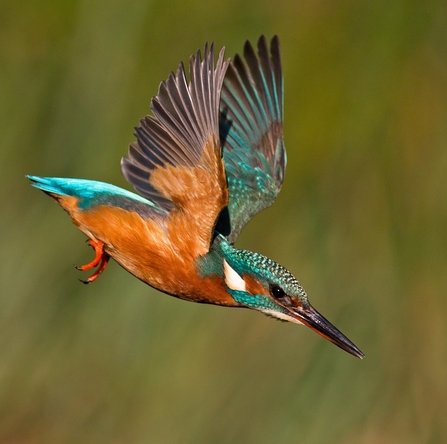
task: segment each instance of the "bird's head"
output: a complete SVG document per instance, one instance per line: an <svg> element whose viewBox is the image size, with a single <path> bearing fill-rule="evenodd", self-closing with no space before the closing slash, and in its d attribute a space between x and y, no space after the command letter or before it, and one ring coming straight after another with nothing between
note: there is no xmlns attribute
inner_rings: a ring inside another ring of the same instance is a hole
<svg viewBox="0 0 447 444"><path fill-rule="evenodd" d="M227 244L223 260L223 267L225 282L228 292L238 305L257 310L265 314L282 320L306 325L316 332L342 349L359 358L363 358L363 353L343 334L317 311L312 306L309 302L306 292L295 277L283 267L265 256L245 250L236 250Z"/></svg>

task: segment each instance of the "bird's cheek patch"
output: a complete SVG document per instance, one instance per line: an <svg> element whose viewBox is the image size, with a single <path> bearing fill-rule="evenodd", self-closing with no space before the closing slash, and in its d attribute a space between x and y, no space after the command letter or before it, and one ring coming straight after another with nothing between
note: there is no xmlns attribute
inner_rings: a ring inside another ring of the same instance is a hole
<svg viewBox="0 0 447 444"><path fill-rule="evenodd" d="M224 260L224 265L225 283L229 289L244 292L246 292L246 287L244 279L228 264L226 260Z"/></svg>
<svg viewBox="0 0 447 444"><path fill-rule="evenodd" d="M245 284L246 290L247 292L253 295L269 295L268 291L261 282L258 281L246 273L243 277L244 277Z"/></svg>

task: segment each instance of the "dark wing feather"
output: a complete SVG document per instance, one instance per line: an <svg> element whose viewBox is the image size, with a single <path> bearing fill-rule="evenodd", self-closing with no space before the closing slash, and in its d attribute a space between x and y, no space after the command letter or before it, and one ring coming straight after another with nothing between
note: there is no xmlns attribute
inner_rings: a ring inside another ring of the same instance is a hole
<svg viewBox="0 0 447 444"><path fill-rule="evenodd" d="M284 177L286 162L286 155L283 139L282 123L283 119L283 82L280 53L279 40L277 36L273 37L269 50L265 37L261 36L258 41L257 55L249 42L245 42L244 53L245 64L240 56L236 55L233 62L229 66L222 91L220 110L220 136L224 150L223 154L228 184L229 194L228 212L222 214L217 226L218 230L228 238L229 242L234 243L243 227L254 215L271 205L275 200L281 188Z"/></svg>
<svg viewBox="0 0 447 444"><path fill-rule="evenodd" d="M130 145L128 155L122 159L121 166L122 174L131 183L138 193L154 202L163 209L170 211L175 207L174 202L151 183L150 176L157 168L170 166L179 167L194 167L200 164L205 145L213 136L218 139L219 105L222 84L229 62L223 59L224 47L220 52L214 69L214 49L212 43L211 46L206 45L203 60L199 52L190 58L190 84L186 79L184 65L180 63L176 74L171 73L166 81L160 84L158 95L152 98L151 107L154 116L147 116L140 120L140 126L136 128L137 141Z"/></svg>

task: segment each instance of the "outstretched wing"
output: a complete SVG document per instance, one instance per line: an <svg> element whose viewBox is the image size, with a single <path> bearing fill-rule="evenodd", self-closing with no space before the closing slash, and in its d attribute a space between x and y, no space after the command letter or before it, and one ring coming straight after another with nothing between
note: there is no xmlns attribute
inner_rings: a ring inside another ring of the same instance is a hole
<svg viewBox="0 0 447 444"><path fill-rule="evenodd" d="M227 72L222 91L220 110L220 136L224 150L223 154L228 184L229 194L228 212L222 212L217 229L228 238L230 243L234 243L243 227L253 216L273 203L280 191L284 176L286 163L286 155L283 139L283 83L279 39L274 35L270 45L270 53L265 37L261 36L258 41L256 54L251 44L247 41L244 47L245 64L240 56L236 55Z"/></svg>
<svg viewBox="0 0 447 444"><path fill-rule="evenodd" d="M121 168L124 176L140 194L167 211L166 229L189 234L195 243L198 254L203 254L208 251L218 215L228 202L228 194L219 138L219 102L222 85L229 61L224 61L224 47L220 52L214 68L214 51L212 43L211 47L205 46L203 61L199 52L190 58L190 83L187 82L183 65L180 63L176 74L171 73L167 80L160 84L158 95L151 100L151 109L154 115L144 117L136 131L137 142L130 144L128 155L122 159Z"/></svg>

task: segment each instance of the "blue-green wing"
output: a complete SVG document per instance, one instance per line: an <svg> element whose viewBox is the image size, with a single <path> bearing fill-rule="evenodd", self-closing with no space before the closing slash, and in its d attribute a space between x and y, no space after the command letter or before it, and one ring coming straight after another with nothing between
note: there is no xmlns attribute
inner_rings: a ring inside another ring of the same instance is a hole
<svg viewBox="0 0 447 444"><path fill-rule="evenodd" d="M279 41L278 37L274 36L270 44L270 52L265 37L261 36L258 41L256 54L251 44L247 41L244 47L244 55L245 63L239 55L235 56L227 71L221 96L220 115L220 134L229 192L229 202L227 212L222 213L216 229L226 236L230 243L234 243L244 226L255 214L268 207L274 202L281 188L284 176L286 163L286 155L283 139L283 82Z"/></svg>

